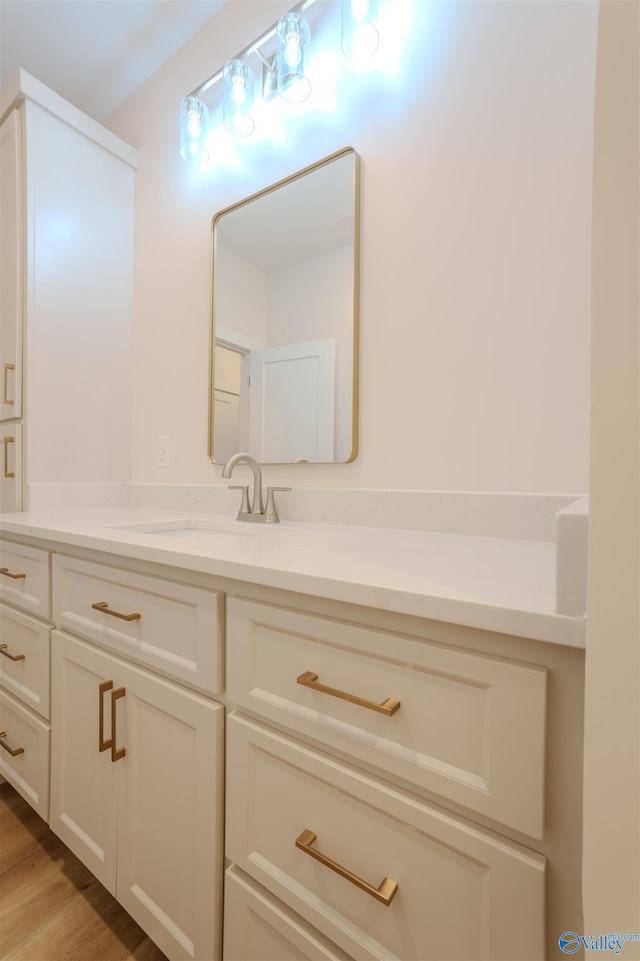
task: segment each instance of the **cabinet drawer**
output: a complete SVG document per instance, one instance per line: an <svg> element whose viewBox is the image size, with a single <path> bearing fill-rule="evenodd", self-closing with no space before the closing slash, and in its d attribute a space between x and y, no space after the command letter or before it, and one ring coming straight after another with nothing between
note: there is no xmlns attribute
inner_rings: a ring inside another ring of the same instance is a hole
<svg viewBox="0 0 640 961"><path fill-rule="evenodd" d="M50 590L50 554L46 551L5 540L0 540L0 600L5 600L21 608L45 618L50 618L51 611Z"/></svg>
<svg viewBox="0 0 640 961"><path fill-rule="evenodd" d="M219 693L223 688L223 594L68 557L55 555L53 565L53 612L58 625L207 693ZM96 609L93 604L106 604L108 611Z"/></svg>
<svg viewBox="0 0 640 961"><path fill-rule="evenodd" d="M348 956L274 898L265 890L232 866L226 871L225 878L224 961L352 961Z"/></svg>
<svg viewBox="0 0 640 961"><path fill-rule="evenodd" d="M39 718L4 691L0 690L0 731L6 735L0 739L0 772L32 806L43 819L48 822L49 816L49 769L50 747L50 725Z"/></svg>
<svg viewBox="0 0 640 961"><path fill-rule="evenodd" d="M231 714L228 723L227 784L228 809L235 815L227 820L227 856L354 958L414 961L469 959L496 961L544 958L545 861L542 857L389 786L250 721ZM353 873L358 882L344 877L297 846L306 832L314 832L308 839L309 848ZM384 882L398 884L394 898L388 906L360 886L363 882L376 888Z"/></svg>
<svg viewBox="0 0 640 961"><path fill-rule="evenodd" d="M240 706L380 768L384 772L463 805L536 838L542 838L544 819L546 697L547 669L473 653L456 648L239 599L227 599L227 683L230 700ZM303 685L297 680L309 672L318 676L312 683L330 687L332 694ZM394 714L380 713L379 707L387 698L401 702Z"/></svg>
<svg viewBox="0 0 640 961"><path fill-rule="evenodd" d="M50 718L50 640L51 628L40 621L0 602L0 684L23 702L48 719Z"/></svg>

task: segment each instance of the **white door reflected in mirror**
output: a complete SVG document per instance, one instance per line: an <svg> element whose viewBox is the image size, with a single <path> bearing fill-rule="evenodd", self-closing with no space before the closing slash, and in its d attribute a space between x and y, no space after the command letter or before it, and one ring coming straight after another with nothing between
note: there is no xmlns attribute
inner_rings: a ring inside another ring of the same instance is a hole
<svg viewBox="0 0 640 961"><path fill-rule="evenodd" d="M356 153L350 147L219 213L213 220L214 247L212 315L209 456L217 463L224 463L239 450L247 450L259 463L348 462L357 455L357 380L359 221L359 165Z"/></svg>

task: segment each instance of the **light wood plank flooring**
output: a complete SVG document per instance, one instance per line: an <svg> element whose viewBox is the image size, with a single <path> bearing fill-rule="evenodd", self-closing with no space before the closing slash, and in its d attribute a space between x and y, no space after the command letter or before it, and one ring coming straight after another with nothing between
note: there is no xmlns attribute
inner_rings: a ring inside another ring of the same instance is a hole
<svg viewBox="0 0 640 961"><path fill-rule="evenodd" d="M0 961L166 961L165 956L107 891L51 831L46 824L7 782L0 784Z"/></svg>

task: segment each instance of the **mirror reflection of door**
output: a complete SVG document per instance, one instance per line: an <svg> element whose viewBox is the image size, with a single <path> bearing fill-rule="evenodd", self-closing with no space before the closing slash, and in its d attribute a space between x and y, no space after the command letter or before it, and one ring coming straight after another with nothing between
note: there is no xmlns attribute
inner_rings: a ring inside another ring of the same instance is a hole
<svg viewBox="0 0 640 961"><path fill-rule="evenodd" d="M261 462L331 462L334 452L335 345L332 339L244 351L219 344L215 346L216 384L213 396L215 419L214 460L224 464L235 452L248 450Z"/></svg>
<svg viewBox="0 0 640 961"><path fill-rule="evenodd" d="M215 344L211 397L209 454L218 464L239 450L247 452L263 463L348 462L357 454L357 381L359 222L359 160L350 147L217 214L213 221L212 350ZM226 362L217 355L222 344L241 355L240 389L228 380Z"/></svg>
<svg viewBox="0 0 640 961"><path fill-rule="evenodd" d="M334 455L334 449L335 343L330 340L286 345L250 351L249 420L249 448L261 462L291 463L297 461L320 462L332 462Z"/></svg>

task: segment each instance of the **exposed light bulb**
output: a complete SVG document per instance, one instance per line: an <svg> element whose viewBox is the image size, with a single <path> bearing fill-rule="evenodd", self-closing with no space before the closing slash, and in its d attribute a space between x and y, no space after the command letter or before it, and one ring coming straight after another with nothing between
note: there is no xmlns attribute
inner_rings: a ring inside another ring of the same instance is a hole
<svg viewBox="0 0 640 961"><path fill-rule="evenodd" d="M284 56L287 63L293 69L297 68L300 64L302 57L302 52L300 46L300 37L296 34L289 34L286 39L285 51Z"/></svg>
<svg viewBox="0 0 640 961"><path fill-rule="evenodd" d="M180 115L180 133L181 155L188 163L199 165L206 163L210 157L205 145L208 134L208 108L198 97L190 95L182 100Z"/></svg>
<svg viewBox="0 0 640 961"><path fill-rule="evenodd" d="M243 77L234 76L232 82L232 97L235 104L241 106L246 103L247 97L245 82Z"/></svg>
<svg viewBox="0 0 640 961"><path fill-rule="evenodd" d="M344 0L342 12L342 48L345 55L356 62L362 63L373 56L379 46L379 34L376 26L377 12L377 0Z"/></svg>
<svg viewBox="0 0 640 961"><path fill-rule="evenodd" d="M281 18L278 22L276 30L277 43L276 68L278 93L285 101L293 103L301 103L309 97L311 90L311 85L306 71L309 54L309 28L305 19L297 13L291 12Z"/></svg>
<svg viewBox="0 0 640 961"><path fill-rule="evenodd" d="M360 21L366 18L370 8L369 0L350 0L351 13L355 20Z"/></svg>
<svg viewBox="0 0 640 961"><path fill-rule="evenodd" d="M247 63L240 59L234 59L226 63L223 69L223 124L227 132L237 137L245 137L251 135L255 128L255 123L251 113L254 101L253 82L253 72Z"/></svg>
<svg viewBox="0 0 640 961"><path fill-rule="evenodd" d="M191 137L195 139L199 138L202 133L202 126L199 115L191 110L188 114L189 119L187 126L188 132Z"/></svg>

